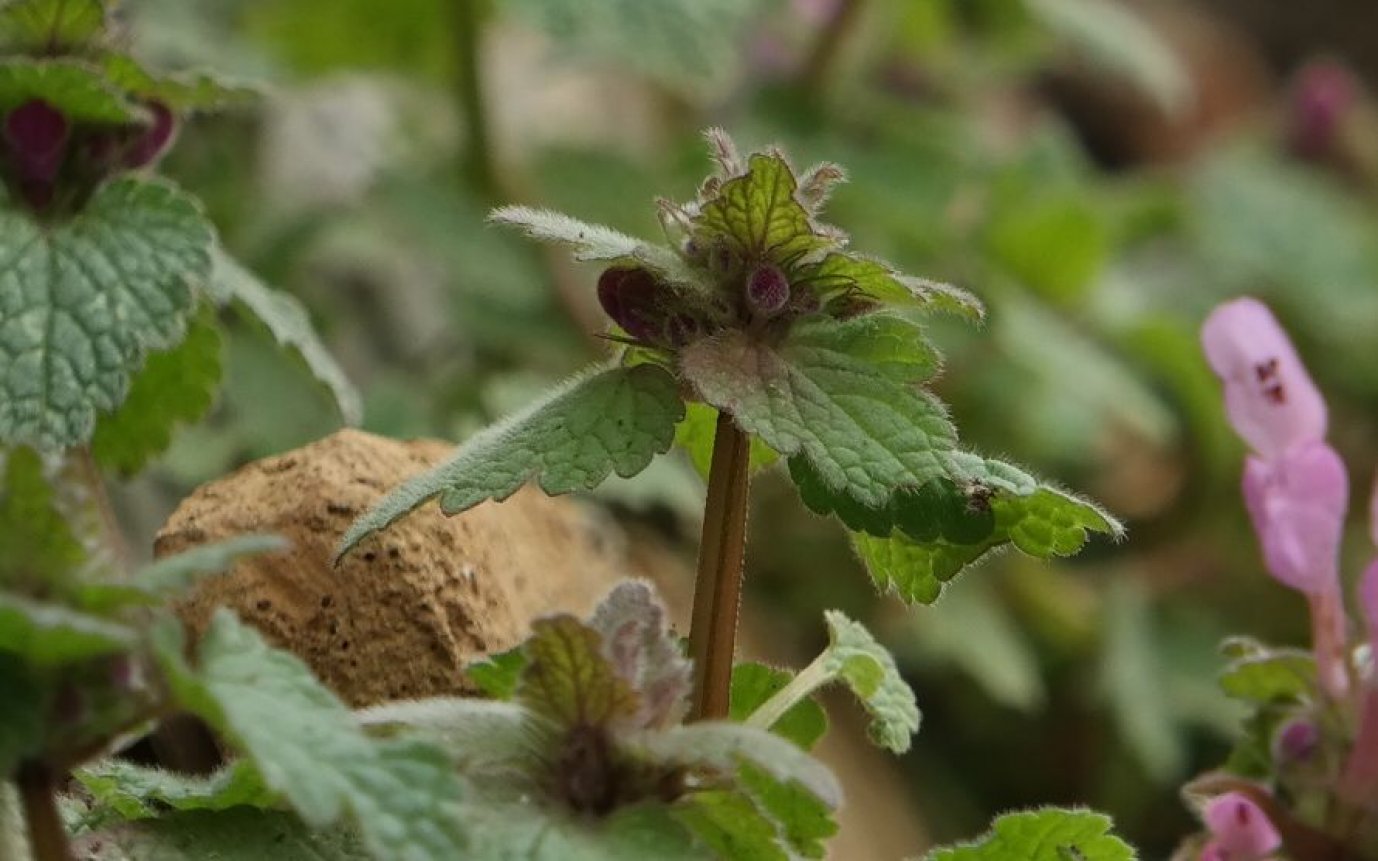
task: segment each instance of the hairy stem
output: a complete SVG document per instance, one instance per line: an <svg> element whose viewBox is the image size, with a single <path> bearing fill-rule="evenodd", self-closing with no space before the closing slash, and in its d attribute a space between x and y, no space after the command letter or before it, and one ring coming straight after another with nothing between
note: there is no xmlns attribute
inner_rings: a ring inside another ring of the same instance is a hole
<svg viewBox="0 0 1378 861"><path fill-rule="evenodd" d="M498 197L496 174L493 163L486 105L481 78L481 11L478 7L481 0L456 0L454 27L458 68L456 76L457 94L464 117L467 138L463 158L463 169L466 179L476 191L491 201L496 201Z"/></svg>
<svg viewBox="0 0 1378 861"><path fill-rule="evenodd" d="M746 725L768 730L777 722L795 705L832 680L833 676L827 666L831 653L831 649L825 649L804 669L797 674L747 718Z"/></svg>
<svg viewBox="0 0 1378 861"><path fill-rule="evenodd" d="M121 579L126 578L133 564L133 555L117 517L102 473L89 446L82 446L72 450L71 455L75 480L89 493L88 504L98 521L97 527L100 531L99 540L109 554L114 566L114 573Z"/></svg>
<svg viewBox="0 0 1378 861"><path fill-rule="evenodd" d="M743 577L749 478L749 437L735 426L731 415L719 412L711 462L690 631L690 650L695 676L692 718L700 720L726 718L730 706L730 685Z"/></svg>
<svg viewBox="0 0 1378 861"><path fill-rule="evenodd" d="M71 861L71 853L65 829L60 817L56 802L56 782L52 771L45 763L30 761L21 765L16 778L29 839L30 850L35 861Z"/></svg>

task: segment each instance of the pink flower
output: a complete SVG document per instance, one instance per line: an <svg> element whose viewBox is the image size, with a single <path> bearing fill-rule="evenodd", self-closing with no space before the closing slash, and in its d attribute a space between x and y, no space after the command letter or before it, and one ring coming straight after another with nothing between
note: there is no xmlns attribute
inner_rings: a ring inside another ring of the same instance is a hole
<svg viewBox="0 0 1378 861"><path fill-rule="evenodd" d="M1224 384L1227 413L1234 428L1256 452L1269 460L1278 457L1293 445L1324 439L1328 418L1324 401L1282 328L1264 304L1246 296L1216 307L1203 326L1202 341L1209 364Z"/></svg>
<svg viewBox="0 0 1378 861"><path fill-rule="evenodd" d="M1325 442L1303 442L1289 449L1278 458L1268 461L1252 456L1247 459L1243 476L1243 493L1246 505L1263 548L1266 563L1272 575L1285 584L1311 596L1338 588L1338 554L1348 499L1348 484L1345 466L1337 454Z"/></svg>
<svg viewBox="0 0 1378 861"><path fill-rule="evenodd" d="M1207 804L1203 817L1213 839L1207 848L1218 847L1218 854L1210 857L1226 858L1232 861L1252 861L1263 858L1279 849L1282 843L1281 836L1261 808L1241 792L1231 792L1214 798Z"/></svg>

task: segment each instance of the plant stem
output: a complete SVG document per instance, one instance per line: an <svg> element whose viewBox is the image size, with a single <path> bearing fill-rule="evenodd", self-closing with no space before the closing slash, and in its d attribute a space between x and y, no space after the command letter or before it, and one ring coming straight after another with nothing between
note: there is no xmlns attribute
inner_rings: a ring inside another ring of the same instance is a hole
<svg viewBox="0 0 1378 861"><path fill-rule="evenodd" d="M82 446L72 450L72 457L76 479L89 492L89 504L98 522L101 542L111 555L115 570L120 579L127 577L134 560L133 555L117 517L103 476L89 446Z"/></svg>
<svg viewBox="0 0 1378 861"><path fill-rule="evenodd" d="M800 68L798 82L805 92L816 95L823 85L845 38L857 19L862 5L861 0L837 0L829 18L821 27L816 40Z"/></svg>
<svg viewBox="0 0 1378 861"><path fill-rule="evenodd" d="M35 861L71 861L71 853L65 829L60 817L56 803L56 783L52 771L44 762L28 761L21 765L16 778L30 842L30 850Z"/></svg>
<svg viewBox="0 0 1378 861"><path fill-rule="evenodd" d="M457 0L454 23L457 60L456 80L457 94L464 117L467 139L462 163L465 177L475 190L491 202L498 199L496 172L493 166L487 112L481 80L481 14L478 6L481 0Z"/></svg>
<svg viewBox="0 0 1378 861"><path fill-rule="evenodd" d="M749 437L734 424L730 415L720 412L716 426L705 508L690 633L690 651L694 664L695 681L692 718L697 720L726 718L729 710L731 677L743 577L749 480Z"/></svg>
<svg viewBox="0 0 1378 861"><path fill-rule="evenodd" d="M831 648L820 653L808 666L797 674L747 718L744 724L763 729L769 729L795 705L831 680L832 674L827 665L831 655Z"/></svg>

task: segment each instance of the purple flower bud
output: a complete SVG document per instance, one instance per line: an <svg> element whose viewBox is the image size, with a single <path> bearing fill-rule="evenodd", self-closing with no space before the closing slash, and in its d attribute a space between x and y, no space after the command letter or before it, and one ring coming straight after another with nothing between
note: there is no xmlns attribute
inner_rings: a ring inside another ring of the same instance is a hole
<svg viewBox="0 0 1378 861"><path fill-rule="evenodd" d="M759 266L752 272L747 280L745 293L748 307L756 314L768 317L776 314L784 308L790 297L790 288L787 278L781 270L772 264L764 264Z"/></svg>
<svg viewBox="0 0 1378 861"><path fill-rule="evenodd" d="M31 100L11 111L6 118L4 134L22 180L51 183L56 177L62 162L69 129L65 115L42 100Z"/></svg>
<svg viewBox="0 0 1378 861"><path fill-rule="evenodd" d="M1210 800L1204 812L1204 820L1214 839L1232 861L1257 861L1276 851L1281 846L1281 837L1276 828L1259 806L1247 796L1239 792L1230 792Z"/></svg>
<svg viewBox="0 0 1378 861"><path fill-rule="evenodd" d="M1319 745L1320 739L1319 729L1313 720L1306 718L1297 718L1284 725L1274 738L1274 759L1281 763L1305 763L1312 759Z"/></svg>
<svg viewBox="0 0 1378 861"><path fill-rule="evenodd" d="M177 129L177 120L169 107L161 102L151 101L146 106L152 116L152 123L137 137L132 141L124 155L123 162L125 167L132 169L143 167L153 162L163 155L169 147Z"/></svg>
<svg viewBox="0 0 1378 861"><path fill-rule="evenodd" d="M1300 71L1293 87L1289 108L1288 146L1297 155L1306 159L1320 159L1333 150L1345 119L1358 100L1358 88L1353 73L1343 65L1332 61L1319 61L1310 64Z"/></svg>
<svg viewBox="0 0 1378 861"><path fill-rule="evenodd" d="M657 342L663 334L661 322L663 315L659 312L658 286L653 275L643 268L614 267L603 272L599 279L597 291L600 304L607 315L632 337L639 341L651 343Z"/></svg>

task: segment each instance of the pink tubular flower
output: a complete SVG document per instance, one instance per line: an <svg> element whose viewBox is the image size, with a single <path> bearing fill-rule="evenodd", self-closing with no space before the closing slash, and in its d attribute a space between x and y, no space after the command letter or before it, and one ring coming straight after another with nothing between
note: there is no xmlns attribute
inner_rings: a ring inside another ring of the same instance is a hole
<svg viewBox="0 0 1378 861"><path fill-rule="evenodd" d="M1247 459L1243 475L1243 497L1264 551L1265 560L1272 575L1288 586L1312 596L1338 588L1338 554L1348 500L1348 483L1345 465L1332 448L1323 442L1302 442L1271 461L1252 456Z"/></svg>
<svg viewBox="0 0 1378 861"><path fill-rule="evenodd" d="M1271 461L1295 444L1324 439L1328 418L1324 401L1286 335L1268 308L1256 299L1244 297L1216 307L1203 326L1202 341L1209 364L1224 384L1226 407L1232 426L1257 453Z"/></svg>
<svg viewBox="0 0 1378 861"><path fill-rule="evenodd" d="M1281 836L1262 809L1241 792L1230 792L1212 799L1205 808L1203 818L1213 838L1201 857L1224 858L1233 861L1253 861L1264 858L1279 849L1282 843ZM1214 849L1215 855L1209 854Z"/></svg>

